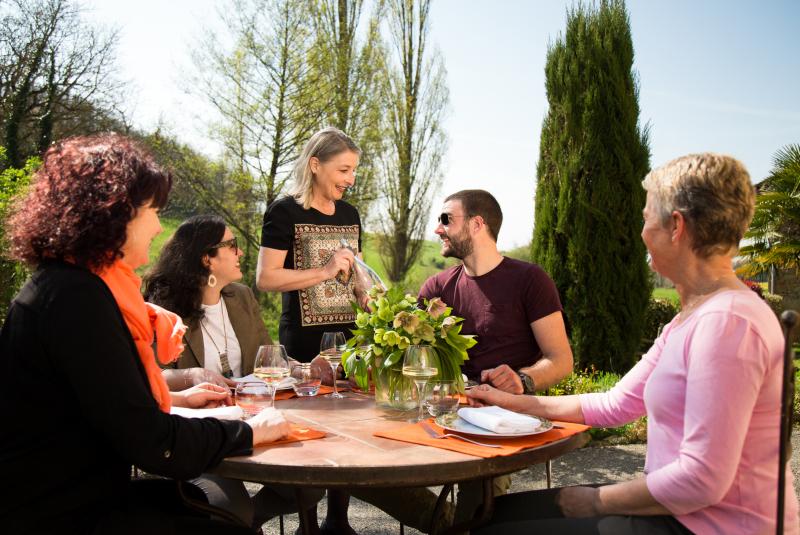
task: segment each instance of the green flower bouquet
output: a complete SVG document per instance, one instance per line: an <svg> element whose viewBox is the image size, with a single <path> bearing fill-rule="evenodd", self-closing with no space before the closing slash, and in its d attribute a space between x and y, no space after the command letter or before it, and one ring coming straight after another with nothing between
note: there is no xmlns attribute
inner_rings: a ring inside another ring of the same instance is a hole
<svg viewBox="0 0 800 535"><path fill-rule="evenodd" d="M368 390L370 369L375 386L377 403L403 409L413 408L415 402L411 399L414 391L413 382L401 375L404 352L410 345L427 344L434 348L436 354L438 375L431 380L455 380L463 392L463 382L460 367L463 362L468 359L467 350L477 343L473 335L461 335L463 318L452 316L452 309L437 297L425 302L426 309L418 308L416 296L404 293L398 286L385 291L381 286L374 286L369 292L369 312L361 310L354 302L357 329L353 330L343 357L344 368L348 376L354 378L361 389Z"/></svg>

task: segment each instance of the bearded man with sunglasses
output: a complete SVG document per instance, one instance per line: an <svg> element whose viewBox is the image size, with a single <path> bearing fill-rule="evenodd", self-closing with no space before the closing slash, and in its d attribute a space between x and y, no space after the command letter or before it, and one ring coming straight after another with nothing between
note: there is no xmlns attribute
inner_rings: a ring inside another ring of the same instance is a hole
<svg viewBox="0 0 800 535"><path fill-rule="evenodd" d="M460 259L461 263L430 277L419 292L420 307L427 300L438 298L453 308L453 314L464 318L462 334L477 334L477 344L468 350L469 358L461 368L470 380L493 385L497 389L516 394L530 394L549 388L571 373L573 365L573 356L567 337L559 296L554 283L545 271L538 265L502 256L497 248L497 238L502 222L502 211L496 199L486 190L463 190L447 196L435 232L442 241L442 256ZM460 483L455 519L456 523L467 522L482 501L482 486L474 482ZM506 493L511 483L510 476L501 476L493 479L493 492L495 496Z"/></svg>
<svg viewBox="0 0 800 535"><path fill-rule="evenodd" d="M491 384L497 388L515 394L532 394L555 384L572 372L573 359L566 332L560 300L554 282L538 265L502 256L498 250L496 241L502 222L502 211L495 198L485 190L463 190L446 197L435 233L442 239L442 256L459 258L463 262L429 278L419 293L420 301L437 297L453 308L453 313L464 318L462 334L477 334L477 344L469 350L469 359L462 367L468 379Z"/></svg>

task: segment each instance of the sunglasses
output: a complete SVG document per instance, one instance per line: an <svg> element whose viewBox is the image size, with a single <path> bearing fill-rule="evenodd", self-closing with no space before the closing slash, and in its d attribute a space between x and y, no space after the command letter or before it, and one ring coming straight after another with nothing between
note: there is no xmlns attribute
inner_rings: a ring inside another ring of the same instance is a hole
<svg viewBox="0 0 800 535"><path fill-rule="evenodd" d="M237 236L230 239L223 241L210 247L209 249L216 249L221 248L228 247L235 251L238 251L238 247Z"/></svg>
<svg viewBox="0 0 800 535"><path fill-rule="evenodd" d="M462 218L467 216L465 215L454 215L446 213L441 213L438 218L438 222L445 226L448 226L453 218Z"/></svg>

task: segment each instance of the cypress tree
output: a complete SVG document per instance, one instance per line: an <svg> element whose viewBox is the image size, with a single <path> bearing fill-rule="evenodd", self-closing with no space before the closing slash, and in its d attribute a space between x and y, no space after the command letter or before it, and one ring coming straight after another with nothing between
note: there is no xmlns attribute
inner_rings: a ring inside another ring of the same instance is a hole
<svg viewBox="0 0 800 535"><path fill-rule="evenodd" d="M545 71L549 108L542 126L538 167L532 256L555 280L571 330L572 347L579 367L594 366L600 370L626 372L633 363L640 344L645 312L651 289L644 245L641 240L642 212L646 197L641 181L649 169L650 154L647 128L640 127L637 77L632 68L634 56L629 20L623 0L603 0L595 7L580 4L567 12L567 31L549 47Z"/></svg>

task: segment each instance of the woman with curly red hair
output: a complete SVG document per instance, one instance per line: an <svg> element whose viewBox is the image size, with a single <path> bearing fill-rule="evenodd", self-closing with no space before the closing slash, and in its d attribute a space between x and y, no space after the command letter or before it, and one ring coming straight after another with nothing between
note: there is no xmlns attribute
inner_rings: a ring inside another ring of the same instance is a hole
<svg viewBox="0 0 800 535"><path fill-rule="evenodd" d="M201 385L179 393L170 393L155 358L166 364L181 352L180 340L185 328L175 314L144 303L135 269L146 263L150 242L161 230L157 213L166 203L172 179L135 142L115 134L70 138L50 148L26 195L17 201L8 225L12 256L36 269L12 303L0 334L0 373L10 379L0 393L0 404L25 409L6 412L0 439L0 479L11 492L0 506L0 522L9 532L118 533L236 533L238 528L195 515L181 506L174 481L162 480L130 482L131 464L155 474L178 479L194 477L214 466L225 456L249 454L254 444L282 438L289 426L277 412L269 410L246 422L183 418L168 414L171 406L199 407L227 403L228 391L214 385Z"/></svg>

